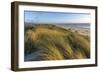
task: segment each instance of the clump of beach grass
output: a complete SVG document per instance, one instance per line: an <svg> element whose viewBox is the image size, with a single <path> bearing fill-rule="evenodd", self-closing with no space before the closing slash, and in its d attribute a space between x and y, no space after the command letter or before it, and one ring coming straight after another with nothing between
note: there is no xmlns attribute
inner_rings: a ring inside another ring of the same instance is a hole
<svg viewBox="0 0 100 73"><path fill-rule="evenodd" d="M55 25L45 25L41 24L43 25L35 25L30 27L26 27L25 30L25 56L26 56L32 53L37 52L41 50L42 51L37 54L40 57L37 57L42 59L33 58L33 60L56 60L71 59L79 59L90 58L90 42L89 37L85 35L81 35L77 32L73 32L73 31L69 29L65 29L57 26Z"/></svg>

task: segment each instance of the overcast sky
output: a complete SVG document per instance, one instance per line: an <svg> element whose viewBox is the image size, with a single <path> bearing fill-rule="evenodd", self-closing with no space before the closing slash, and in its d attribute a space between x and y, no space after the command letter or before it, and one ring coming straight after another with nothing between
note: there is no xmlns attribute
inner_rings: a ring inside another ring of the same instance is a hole
<svg viewBox="0 0 100 73"><path fill-rule="evenodd" d="M60 12L50 12L36 11L24 11L24 15L25 17L24 18L25 22L29 22L33 23L31 22L36 23L90 23L90 14L88 13L74 13Z"/></svg>

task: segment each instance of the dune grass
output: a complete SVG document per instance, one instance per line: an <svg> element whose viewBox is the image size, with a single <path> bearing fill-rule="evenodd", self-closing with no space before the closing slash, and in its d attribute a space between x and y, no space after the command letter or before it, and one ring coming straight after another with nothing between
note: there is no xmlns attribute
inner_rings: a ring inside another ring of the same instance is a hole
<svg viewBox="0 0 100 73"><path fill-rule="evenodd" d="M90 41L88 36L79 34L78 31L73 32L73 31L69 29L65 29L57 26L55 25L43 24L45 25L41 24L43 25L38 25L30 26L25 28L25 35L24 33L25 39L25 56L29 55L29 54L37 52L41 50L42 51L37 54L40 57L37 57L42 59L39 59L39 60L56 60L71 59L79 59L90 58ZM37 61L38 59L32 59Z"/></svg>

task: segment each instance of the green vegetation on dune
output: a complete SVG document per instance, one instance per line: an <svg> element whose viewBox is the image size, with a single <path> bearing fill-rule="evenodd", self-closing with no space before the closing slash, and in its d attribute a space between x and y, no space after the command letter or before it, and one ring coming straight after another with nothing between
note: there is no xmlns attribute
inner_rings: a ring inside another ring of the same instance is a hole
<svg viewBox="0 0 100 73"><path fill-rule="evenodd" d="M90 56L90 41L88 36L79 34L78 31L73 32L71 29L66 29L59 27L55 25L47 24L48 25L44 24L45 25L41 24L43 25L38 25L30 26L25 28L25 56L30 55L28 54L34 53L40 51L42 51L35 55L39 55L38 56L38 58L36 58L30 59L33 60L56 60L71 59L80 59L89 58ZM42 59L37 59L40 58Z"/></svg>

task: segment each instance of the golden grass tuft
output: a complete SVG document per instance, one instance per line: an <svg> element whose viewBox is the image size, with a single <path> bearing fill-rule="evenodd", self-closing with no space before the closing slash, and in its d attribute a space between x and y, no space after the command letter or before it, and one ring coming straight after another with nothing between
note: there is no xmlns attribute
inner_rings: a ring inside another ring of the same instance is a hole
<svg viewBox="0 0 100 73"><path fill-rule="evenodd" d="M42 50L42 52L37 54L40 56L39 59L41 56L41 60L56 60L71 59L79 59L90 58L90 43L89 38L86 38L89 36L81 35L77 32L71 32L73 31L69 29L65 29L54 25L33 25L35 26L27 27L25 29L25 56L27 56L29 54L33 53L37 51L38 52L40 50ZM34 59L32 60L36 60L38 59Z"/></svg>

